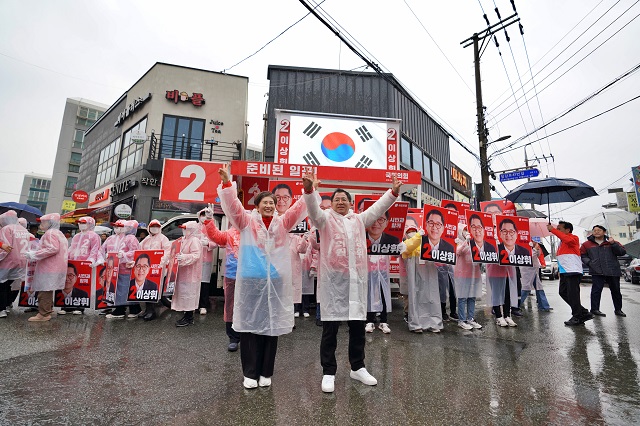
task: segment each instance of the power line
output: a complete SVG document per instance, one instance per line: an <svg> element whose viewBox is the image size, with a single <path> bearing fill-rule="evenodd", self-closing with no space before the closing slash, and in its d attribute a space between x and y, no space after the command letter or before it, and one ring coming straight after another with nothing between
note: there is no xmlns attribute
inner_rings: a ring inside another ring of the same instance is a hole
<svg viewBox="0 0 640 426"><path fill-rule="evenodd" d="M449 59L422 22L408 3L407 0L403 0L407 7L411 12L421 26L436 46L440 52L445 58L449 64L453 69L463 83L468 89L472 95L476 95L475 94Z"/></svg>

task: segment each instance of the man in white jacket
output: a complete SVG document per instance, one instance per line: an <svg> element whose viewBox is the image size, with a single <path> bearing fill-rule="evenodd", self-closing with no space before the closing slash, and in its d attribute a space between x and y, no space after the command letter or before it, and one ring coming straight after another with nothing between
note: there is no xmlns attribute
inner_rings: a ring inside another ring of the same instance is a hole
<svg viewBox="0 0 640 426"><path fill-rule="evenodd" d="M350 377L367 385L376 385L377 381L366 369L364 364L365 326L367 307L368 283L366 228L370 227L396 200L399 194L401 183L394 175L392 188L364 212L357 214L351 210L351 195L343 189L336 189L331 198L331 209L320 210L321 197L314 191L314 181L316 188L319 183L314 175L308 175L304 177L305 196L310 222L318 229L320 236L320 255L318 269L318 297L322 308L321 317L323 328L320 353L323 370L322 391L333 392L337 364L335 354L337 343L337 333L341 321L348 321L349 329L349 359L351 366Z"/></svg>

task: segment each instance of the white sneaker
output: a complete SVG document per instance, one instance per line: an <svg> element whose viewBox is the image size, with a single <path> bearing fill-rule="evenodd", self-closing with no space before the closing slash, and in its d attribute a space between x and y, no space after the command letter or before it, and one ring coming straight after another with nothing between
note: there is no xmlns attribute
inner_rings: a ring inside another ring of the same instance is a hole
<svg viewBox="0 0 640 426"><path fill-rule="evenodd" d="M496 324L501 327L507 327L508 325L506 321L503 317L501 317L496 319Z"/></svg>
<svg viewBox="0 0 640 426"><path fill-rule="evenodd" d="M79 310L76 310L72 311L72 314L75 315L82 315L83 313L83 311Z"/></svg>
<svg viewBox="0 0 640 426"><path fill-rule="evenodd" d="M478 323L474 321L476 320L471 319L473 320L468 321L468 324L472 326L472 328L477 329L481 329L482 327L483 326Z"/></svg>
<svg viewBox="0 0 640 426"><path fill-rule="evenodd" d="M259 378L258 385L261 387L267 387L271 385L271 377L266 377L260 376Z"/></svg>
<svg viewBox="0 0 640 426"><path fill-rule="evenodd" d="M245 377L244 376L243 385L246 389L250 389L257 388L258 384L258 382L254 379L252 379Z"/></svg>
<svg viewBox="0 0 640 426"><path fill-rule="evenodd" d="M321 388L323 392L330 393L334 392L335 387L334 383L335 379L335 375L323 375L322 384L321 383Z"/></svg>
<svg viewBox="0 0 640 426"><path fill-rule="evenodd" d="M110 319L121 319L125 318L125 316L124 314L120 315L108 314L105 317L105 318Z"/></svg>
<svg viewBox="0 0 640 426"><path fill-rule="evenodd" d="M62 310L57 311L57 314L60 315L66 315L67 313L67 312L61 309Z"/></svg>
<svg viewBox="0 0 640 426"><path fill-rule="evenodd" d="M130 312L127 316L128 319L138 318L138 314L136 313L137 314L131 313Z"/></svg>
<svg viewBox="0 0 640 426"><path fill-rule="evenodd" d="M6 310L2 310L1 312L0 310L0 318L6 318L7 316L7 312Z"/></svg>
<svg viewBox="0 0 640 426"><path fill-rule="evenodd" d="M295 318L297 318L301 315L300 314L299 312L295 312L294 315Z"/></svg>
<svg viewBox="0 0 640 426"><path fill-rule="evenodd" d="M427 330L433 333L440 333L441 331L442 330L433 327L429 327L428 329L427 327Z"/></svg>
<svg viewBox="0 0 640 426"><path fill-rule="evenodd" d="M307 312L304 312L303 315L306 319L307 318L311 315Z"/></svg>
<svg viewBox="0 0 640 426"><path fill-rule="evenodd" d="M517 324L513 321L511 317L506 317L505 320L508 326L511 327L517 327Z"/></svg>
<svg viewBox="0 0 640 426"><path fill-rule="evenodd" d="M469 324L463 321L458 321L458 326L463 329L466 330L471 330L473 327Z"/></svg>
<svg viewBox="0 0 640 426"><path fill-rule="evenodd" d="M207 309L205 308L200 308L199 310L199 314L202 315L206 315L207 313Z"/></svg>
<svg viewBox="0 0 640 426"><path fill-rule="evenodd" d="M361 382L366 385L372 386L377 384L377 380L363 367L356 371L350 371L350 377Z"/></svg>
<svg viewBox="0 0 640 426"><path fill-rule="evenodd" d="M376 326L372 323L367 323L365 327L365 332L368 333L372 333L374 331L375 327Z"/></svg>
<svg viewBox="0 0 640 426"><path fill-rule="evenodd" d="M380 323L378 327L384 334L390 334L391 332L391 331L387 323Z"/></svg>

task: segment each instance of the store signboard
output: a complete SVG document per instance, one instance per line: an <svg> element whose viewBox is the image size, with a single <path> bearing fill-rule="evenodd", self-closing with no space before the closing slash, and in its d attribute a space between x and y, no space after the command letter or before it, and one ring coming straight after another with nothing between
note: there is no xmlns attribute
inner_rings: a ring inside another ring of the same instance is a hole
<svg viewBox="0 0 640 426"><path fill-rule="evenodd" d="M89 194L89 201L88 206L94 208L102 207L110 204L110 197L111 185L101 188Z"/></svg>

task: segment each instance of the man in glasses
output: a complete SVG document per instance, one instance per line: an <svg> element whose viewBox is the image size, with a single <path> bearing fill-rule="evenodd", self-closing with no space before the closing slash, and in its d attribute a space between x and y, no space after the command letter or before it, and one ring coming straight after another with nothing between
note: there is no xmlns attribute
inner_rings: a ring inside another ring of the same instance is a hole
<svg viewBox="0 0 640 426"><path fill-rule="evenodd" d="M382 245L396 245L400 243L400 241L397 237L384 232L388 224L390 215L389 216L389 211L386 211L384 215L378 218L367 230L367 237L369 245L377 244Z"/></svg>
<svg viewBox="0 0 640 426"><path fill-rule="evenodd" d="M56 305L80 306L73 304L73 300L77 299L79 300L85 298L88 300L88 293L78 288L74 287L76 283L78 274L76 268L72 263L68 263L64 289L56 291Z"/></svg>
<svg viewBox="0 0 640 426"><path fill-rule="evenodd" d="M517 244L517 239L518 235L515 223L510 219L504 219L500 222L499 229L500 242L498 245L498 251L502 257L506 251L507 256L530 256L529 250Z"/></svg>
<svg viewBox="0 0 640 426"><path fill-rule="evenodd" d="M130 281L129 294L137 294L141 291L158 291L158 285L152 281L147 279L151 267L150 262L150 258L146 253L142 253L136 260L133 268L134 278Z"/></svg>
<svg viewBox="0 0 640 426"><path fill-rule="evenodd" d="M444 229L444 215L439 211L434 209L427 213L426 222L426 232L431 249L431 251L436 251L455 252L453 245L444 240L441 239Z"/></svg>
<svg viewBox="0 0 640 426"><path fill-rule="evenodd" d="M470 242L473 258L487 259L489 253L496 253L496 247L492 244L484 240L485 230L482 220L479 215L475 214L470 216L469 225L471 238Z"/></svg>
<svg viewBox="0 0 640 426"><path fill-rule="evenodd" d="M276 209L279 215L283 215L286 211L292 204L293 196L291 188L287 184L281 183L274 188L272 192L276 197L277 202Z"/></svg>

